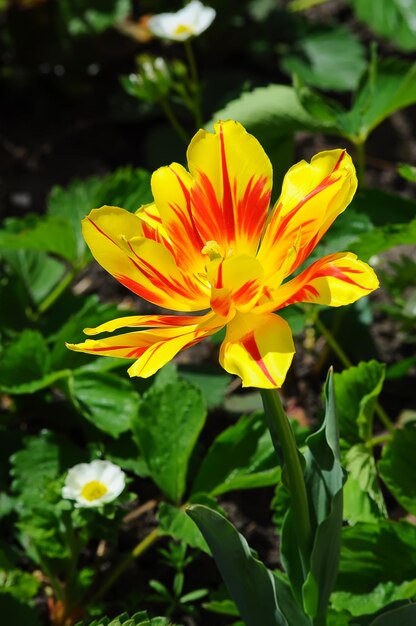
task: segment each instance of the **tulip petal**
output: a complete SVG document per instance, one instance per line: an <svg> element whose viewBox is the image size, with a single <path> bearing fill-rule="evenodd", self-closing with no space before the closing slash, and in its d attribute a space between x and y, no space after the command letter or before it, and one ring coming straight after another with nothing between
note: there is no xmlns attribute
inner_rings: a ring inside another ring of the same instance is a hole
<svg viewBox="0 0 416 626"><path fill-rule="evenodd" d="M66 344L69 349L80 352L122 358L137 359L128 370L129 376L138 376L146 378L152 375L175 356L180 351L200 341L223 327L227 320L214 315L212 313L199 317L192 317L193 324L187 324L190 316L175 316L175 325L170 327L156 327L151 330L132 332L96 340L89 339L79 344ZM129 318L122 318L107 324L107 328L115 329L126 325ZM154 325L162 321L155 319L159 316L150 316L149 324ZM141 325L145 326L146 322L142 320ZM180 320L183 324L179 324Z"/></svg>
<svg viewBox="0 0 416 626"><path fill-rule="evenodd" d="M253 308L255 301L261 296L261 286L264 275L263 269L261 265L255 258L244 255L230 256L224 260L214 260L207 267L208 278L211 285L211 307L219 314L226 315L227 307L235 306L238 311L243 312L248 311Z"/></svg>
<svg viewBox="0 0 416 626"><path fill-rule="evenodd" d="M226 336L221 346L220 353L220 362L223 368L230 373L238 375L242 379L243 387L251 386L261 388L278 388L283 384L294 355L295 349L290 328L286 321L274 314L258 315L250 313L236 314L234 319L228 323Z"/></svg>
<svg viewBox="0 0 416 626"><path fill-rule="evenodd" d="M151 181L152 191L157 209L171 244L176 263L182 269L196 273L204 272L204 259L201 251L204 245L195 226L191 209L190 189L192 184L192 176L180 165L173 162L170 166L162 167L153 173Z"/></svg>
<svg viewBox="0 0 416 626"><path fill-rule="evenodd" d="M326 256L314 263L295 278L281 286L276 293L279 303L275 310L297 302L306 302L332 306L336 307L353 303L378 288L379 284L376 274L369 265L357 259L356 255L349 253L339 253Z"/></svg>
<svg viewBox="0 0 416 626"><path fill-rule="evenodd" d="M196 227L204 243L212 241L217 242L222 249L224 257L232 250L234 254L256 254L260 237L266 218L270 200L272 177L272 168L269 160L259 142L238 123L233 121L224 121L214 125L215 134L200 130L193 138L189 146L187 154L189 169L194 181L191 191L192 209Z"/></svg>
<svg viewBox="0 0 416 626"><path fill-rule="evenodd" d="M136 215L116 207L103 207L94 210L83 221L83 235L93 255L100 265L116 278L119 282L138 295L157 305L179 311L183 310L194 311L209 308L209 290L200 277L181 271L176 265L173 256L167 247L153 239L144 238L143 221Z"/></svg>
<svg viewBox="0 0 416 626"><path fill-rule="evenodd" d="M291 263L285 263L283 278L292 273L307 258L338 215L344 211L350 202L356 190L357 182L354 166L350 157L344 150L332 150L319 153L309 163L302 161L291 168L284 178L281 195L266 226L258 257L269 269L268 275L271 276L280 270L290 251L295 250Z"/></svg>

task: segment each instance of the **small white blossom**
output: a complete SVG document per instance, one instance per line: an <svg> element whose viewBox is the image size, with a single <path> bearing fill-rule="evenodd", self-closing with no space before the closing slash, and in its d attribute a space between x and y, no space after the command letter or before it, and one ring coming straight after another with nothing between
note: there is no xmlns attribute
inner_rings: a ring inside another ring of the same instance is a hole
<svg viewBox="0 0 416 626"><path fill-rule="evenodd" d="M75 506L88 508L99 506L112 501L120 495L125 486L125 473L116 465L108 461L100 460L95 460L89 463L85 463L77 464L68 471L62 493L62 498L75 500Z"/></svg>
<svg viewBox="0 0 416 626"><path fill-rule="evenodd" d="M174 41L184 41L194 36L198 36L208 28L216 17L216 11L211 7L204 6L199 0L192 0L188 5L174 13L162 13L151 17L148 21L147 26L150 32L157 37Z"/></svg>

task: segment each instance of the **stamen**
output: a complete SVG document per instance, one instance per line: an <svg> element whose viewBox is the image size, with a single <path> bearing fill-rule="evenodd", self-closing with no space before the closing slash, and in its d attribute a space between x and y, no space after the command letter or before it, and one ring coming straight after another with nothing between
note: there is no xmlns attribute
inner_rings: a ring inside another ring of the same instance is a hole
<svg viewBox="0 0 416 626"><path fill-rule="evenodd" d="M82 489L81 492L82 497L91 502L97 500L107 493L108 489L106 485L101 482L96 480L92 480L85 484Z"/></svg>
<svg viewBox="0 0 416 626"><path fill-rule="evenodd" d="M181 24L177 26L174 32L174 34L178 35L186 33L192 33L194 32L191 26Z"/></svg>
<svg viewBox="0 0 416 626"><path fill-rule="evenodd" d="M203 255L204 254L208 255L211 261L215 260L216 259L221 259L223 255L222 252L220 245L215 241L213 240L209 240L211 241L207 241L201 251Z"/></svg>

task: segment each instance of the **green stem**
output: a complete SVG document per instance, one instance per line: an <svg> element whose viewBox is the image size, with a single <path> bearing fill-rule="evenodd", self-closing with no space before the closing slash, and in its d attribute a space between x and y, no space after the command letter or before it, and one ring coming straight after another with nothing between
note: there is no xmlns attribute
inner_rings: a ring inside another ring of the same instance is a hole
<svg viewBox="0 0 416 626"><path fill-rule="evenodd" d="M289 5L289 10L293 12L298 12L303 11L318 5L328 2L328 0L293 0Z"/></svg>
<svg viewBox="0 0 416 626"><path fill-rule="evenodd" d="M195 118L196 130L199 130L202 126L201 98L199 78L198 74L196 61L191 42L189 39L184 41L184 45L188 63L190 72L190 75L193 87L194 99L194 105L193 109Z"/></svg>
<svg viewBox="0 0 416 626"><path fill-rule="evenodd" d="M317 314L314 321L317 329L326 340L329 345L340 361L346 368L350 368L353 364L337 341L333 334L326 327ZM394 432L395 427L392 421L391 421L383 407L377 401L374 407L375 412L383 424L390 433Z"/></svg>
<svg viewBox="0 0 416 626"><path fill-rule="evenodd" d="M365 179L365 171L366 167L365 160L365 140L356 140L354 143L356 151L356 158L357 174L358 184L360 188L364 185Z"/></svg>
<svg viewBox="0 0 416 626"><path fill-rule="evenodd" d="M276 453L283 461L287 475L294 521L299 549L304 566L308 559L312 541L312 532L307 495L303 469L300 460L300 456L290 423L284 410L277 390L271 389L262 389L261 393L266 419Z"/></svg>
<svg viewBox="0 0 416 626"><path fill-rule="evenodd" d="M135 559L139 557L157 541L160 537L159 529L157 527L147 535L142 541L138 543L132 551L120 561L118 565L113 569L100 587L95 593L89 602L90 603L94 603L98 601L117 580L131 564Z"/></svg>
<svg viewBox="0 0 416 626"><path fill-rule="evenodd" d="M179 122L177 118L169 104L165 99L160 100L160 104L165 114L173 128L182 141L187 145L189 143L189 139L185 131L182 126Z"/></svg>
<svg viewBox="0 0 416 626"><path fill-rule="evenodd" d="M37 311L38 316L44 314L55 302L61 295L69 286L75 277L79 270L73 267L46 297L40 304Z"/></svg>
<svg viewBox="0 0 416 626"><path fill-rule="evenodd" d="M387 443L392 440L392 434L390 433L386 433L388 434L384 434L377 436L376 436L366 442L365 445L366 447L370 448Z"/></svg>
<svg viewBox="0 0 416 626"><path fill-rule="evenodd" d="M326 327L322 322L318 315L315 315L314 322L316 327L320 333L326 340L328 344L336 355L342 364L347 368L351 367L353 365L352 363L342 348L336 340L333 334Z"/></svg>

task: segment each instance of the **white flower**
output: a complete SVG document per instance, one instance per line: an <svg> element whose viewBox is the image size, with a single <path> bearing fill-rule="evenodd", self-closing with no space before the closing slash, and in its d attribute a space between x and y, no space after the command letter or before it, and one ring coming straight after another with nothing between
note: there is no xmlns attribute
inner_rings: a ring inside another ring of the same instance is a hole
<svg viewBox="0 0 416 626"><path fill-rule="evenodd" d="M100 460L95 460L90 463L85 463L77 464L68 471L62 491L62 498L71 499L76 501L75 507L95 507L112 501L120 495L125 486L125 473L116 465L108 461Z"/></svg>
<svg viewBox="0 0 416 626"><path fill-rule="evenodd" d="M216 12L213 8L204 6L199 0L192 0L188 5L174 13L163 13L153 16L148 20L147 27L152 34L158 37L175 41L184 41L193 36L198 36L210 26L216 16Z"/></svg>

